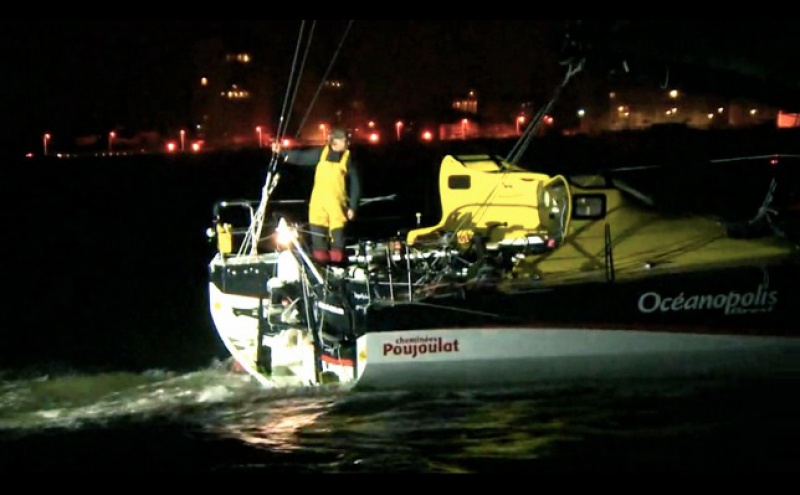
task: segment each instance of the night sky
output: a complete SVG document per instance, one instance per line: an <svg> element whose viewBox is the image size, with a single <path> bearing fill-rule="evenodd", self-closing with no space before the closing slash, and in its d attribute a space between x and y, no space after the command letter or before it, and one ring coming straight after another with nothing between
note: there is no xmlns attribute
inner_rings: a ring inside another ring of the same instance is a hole
<svg viewBox="0 0 800 495"><path fill-rule="evenodd" d="M689 21L530 21L486 20L436 21L426 20L354 21L333 72L360 83L378 100L415 109L474 87L485 96L542 101L563 78L562 58L566 30L588 56L587 69L595 78L619 74L626 60L631 74L665 80L669 73L673 83L696 84L701 91L712 85L726 91L768 95L788 110L800 110L800 66L792 55L797 44L800 21ZM209 38L221 38L232 47L240 45L251 50L277 80L276 86L285 88L302 21L175 21L0 21L5 77L0 109L7 123L5 137L15 141L36 140L47 130L80 134L115 128L151 128L184 123L194 74L191 54L196 42ZM350 21L318 21L309 58L310 71L324 73Z"/></svg>

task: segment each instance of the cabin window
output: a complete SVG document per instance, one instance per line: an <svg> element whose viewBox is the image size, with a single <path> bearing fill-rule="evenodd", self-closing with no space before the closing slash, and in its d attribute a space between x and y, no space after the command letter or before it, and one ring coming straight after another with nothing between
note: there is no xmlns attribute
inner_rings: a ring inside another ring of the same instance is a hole
<svg viewBox="0 0 800 495"><path fill-rule="evenodd" d="M579 195L574 197L573 202L573 219L600 219L605 217L606 213L606 195Z"/></svg>
<svg viewBox="0 0 800 495"><path fill-rule="evenodd" d="M452 190L467 190L471 188L471 176L467 175L463 175L461 176L450 176L448 180L448 187Z"/></svg>

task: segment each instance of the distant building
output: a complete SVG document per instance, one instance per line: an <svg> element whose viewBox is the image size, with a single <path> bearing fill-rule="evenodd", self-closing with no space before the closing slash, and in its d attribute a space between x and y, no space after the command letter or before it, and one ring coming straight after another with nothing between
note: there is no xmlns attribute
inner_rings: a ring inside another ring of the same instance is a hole
<svg viewBox="0 0 800 495"><path fill-rule="evenodd" d="M195 50L195 80L192 97L192 116L194 132L205 141L209 148L222 148L252 147L269 144L275 135L286 88L277 88L266 62L246 49L231 49L219 39L210 39L197 44ZM290 121L293 127L281 130L293 138L300 128L299 140L312 143L322 141L332 126L349 127L366 115L365 104L357 99L346 80L330 78L321 85L315 74L307 73L293 95L296 99Z"/></svg>
<svg viewBox="0 0 800 495"><path fill-rule="evenodd" d="M580 120L573 132L592 134L603 132L627 130L641 130L660 125L677 124L696 129L716 129L749 127L777 121L778 109L752 101L738 99L732 100L710 95L684 93L678 90L653 87L630 86L609 90L605 102L587 102L587 107L578 109Z"/></svg>
<svg viewBox="0 0 800 495"><path fill-rule="evenodd" d="M302 131L299 137L302 142L313 143L323 142L332 126L348 127L356 140L375 143L411 138L430 132L434 139L449 140L484 138L506 138L520 136L532 123L540 109L531 102L494 101L484 98L473 88L453 98L447 108L433 108L424 116L373 115L368 105L369 95L362 94L359 84L341 78L330 78L319 87L310 83L298 89L291 119ZM738 128L773 122L785 127L799 126L798 121L774 108L743 100L725 100L715 96L684 93L671 89L627 85L602 93L602 88L592 87L580 94L572 94L555 105L555 115L547 115L540 128L540 133L587 134L626 130L641 130L664 124L677 124L699 129ZM276 88L265 64L246 50L230 50L220 40L207 40L197 45L195 52L196 73L193 94L191 138L203 140L208 149L265 146L274 135L280 109L277 97L284 94ZM314 75L306 74L309 80L314 81Z"/></svg>
<svg viewBox="0 0 800 495"><path fill-rule="evenodd" d="M253 55L246 51L229 51L220 40L206 40L197 45L194 52L195 67L196 71L192 99L192 132L195 137L203 139L209 148L257 146L259 141L258 127L262 126L261 139L269 132L270 102L272 95L269 79L266 74L263 67L258 64Z"/></svg>

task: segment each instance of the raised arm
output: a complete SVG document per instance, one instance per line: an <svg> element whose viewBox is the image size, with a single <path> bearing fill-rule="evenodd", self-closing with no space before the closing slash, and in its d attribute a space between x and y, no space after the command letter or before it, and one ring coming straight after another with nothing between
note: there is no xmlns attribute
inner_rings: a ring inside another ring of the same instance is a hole
<svg viewBox="0 0 800 495"><path fill-rule="evenodd" d="M322 150L322 148L314 148L290 150L286 150L284 149L276 143L274 143L272 149L274 153L279 154L285 163L299 166L310 167L316 166L319 162Z"/></svg>

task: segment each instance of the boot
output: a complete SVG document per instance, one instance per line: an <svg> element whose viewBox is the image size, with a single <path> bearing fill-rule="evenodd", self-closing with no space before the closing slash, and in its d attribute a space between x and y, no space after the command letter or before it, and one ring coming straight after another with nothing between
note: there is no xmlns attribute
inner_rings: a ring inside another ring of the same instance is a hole
<svg viewBox="0 0 800 495"><path fill-rule="evenodd" d="M327 250L313 250L312 255L315 260L322 265L325 266L329 264L331 260L329 254Z"/></svg>
<svg viewBox="0 0 800 495"><path fill-rule="evenodd" d="M339 266L343 266L346 262L344 250L338 249L333 249L328 252L329 255L330 263Z"/></svg>

